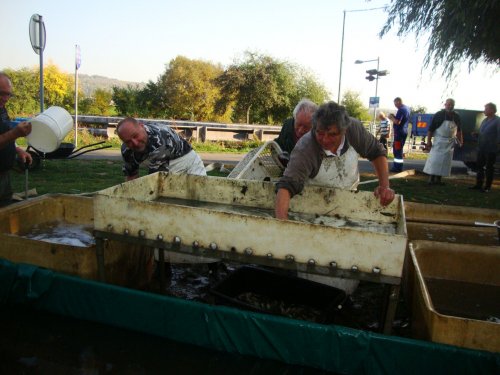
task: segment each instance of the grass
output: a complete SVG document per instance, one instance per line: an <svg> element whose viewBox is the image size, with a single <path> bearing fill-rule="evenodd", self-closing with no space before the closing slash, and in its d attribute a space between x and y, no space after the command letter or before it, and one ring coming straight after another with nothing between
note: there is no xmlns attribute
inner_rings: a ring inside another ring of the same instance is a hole
<svg viewBox="0 0 500 375"><path fill-rule="evenodd" d="M443 178L444 185L427 185L428 176L422 173L418 173L411 176L391 180L391 187L399 194L403 195L404 201L432 204L462 206L495 209L500 209L500 182L494 182L493 187L490 193L484 193L474 190L469 190L468 187L475 184L475 177L464 175L453 175L448 178ZM376 183L360 185L360 190L365 190L369 191L374 190ZM375 179L375 175L369 174L365 174L361 176L361 180L371 179Z"/></svg>
<svg viewBox="0 0 500 375"><path fill-rule="evenodd" d="M75 194L81 194L92 193L124 182L124 177L121 170L122 165L121 161L98 160L62 159L47 159L42 161L40 168L29 172L28 179L29 189L36 188L38 194L56 193ZM427 175L415 174L417 175L391 180L391 186L397 193L403 195L405 201L432 204L453 205L484 208L500 209L500 183L494 184L492 191L487 194L476 191L467 190L468 186L474 185L474 177L463 175L442 179L446 185L438 186L427 186ZM14 191L23 193L25 189L25 177L24 172L14 170L11 174ZM377 183L360 185L361 190L372 191ZM367 180L375 178L374 174L363 174L360 179ZM213 170L209 175L222 175ZM141 168L141 173L145 174L145 168Z"/></svg>
<svg viewBox="0 0 500 375"><path fill-rule="evenodd" d="M56 193L75 194L91 193L123 182L124 178L121 169L122 163L118 161L98 160L53 159L42 160L41 168L29 173L29 188L36 188L38 194ZM413 176L392 180L391 185L398 194L402 194L405 201L424 203L500 209L500 183L494 184L493 189L489 194L469 190L466 188L474 183L474 178L469 176L453 176L444 180L445 186L427 186L427 176L418 174ZM255 140L241 142L231 141L207 142L193 142L192 147L199 152L222 152L245 153L263 143ZM85 130L79 134L79 147L99 142L105 139L94 136ZM25 192L25 174L13 172L12 177L14 192ZM428 155L418 152L413 152L406 155L406 159L425 159ZM120 148L121 142L117 137L106 140L113 148ZM360 190L374 190L375 184L360 185ZM74 143L73 131L62 142ZM362 180L375 179L375 175L368 174L360 176ZM25 139L21 138L17 144L25 147ZM218 172L210 172L209 175L214 175ZM389 151L389 159L393 155Z"/></svg>

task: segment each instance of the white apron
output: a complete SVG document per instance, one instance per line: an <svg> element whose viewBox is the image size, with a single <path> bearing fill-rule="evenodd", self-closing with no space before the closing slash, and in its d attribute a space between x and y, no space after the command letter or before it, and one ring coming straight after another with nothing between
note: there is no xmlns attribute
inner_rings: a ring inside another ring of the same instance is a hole
<svg viewBox="0 0 500 375"><path fill-rule="evenodd" d="M323 159L319 172L314 178L307 181L307 184L331 187L352 190L356 190L359 180L358 160L359 156L353 147L349 146L348 150L343 155L337 156L328 156ZM343 290L349 295L355 291L360 280L326 276L297 272L298 277L338 288Z"/></svg>
<svg viewBox="0 0 500 375"><path fill-rule="evenodd" d="M356 190L359 180L358 160L359 156L353 147L349 146L348 150L343 155L337 156L326 156L323 160L318 173L314 178L308 180L306 184L320 186L333 187L350 190Z"/></svg>
<svg viewBox="0 0 500 375"><path fill-rule="evenodd" d="M451 172L451 163L453 155L453 148L456 140L457 126L453 121L445 120L435 131L433 144L423 170L425 174L448 177Z"/></svg>

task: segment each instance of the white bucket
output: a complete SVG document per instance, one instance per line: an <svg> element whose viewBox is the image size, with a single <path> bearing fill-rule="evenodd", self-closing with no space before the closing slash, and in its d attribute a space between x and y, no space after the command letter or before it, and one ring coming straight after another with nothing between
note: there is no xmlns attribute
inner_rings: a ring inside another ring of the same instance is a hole
<svg viewBox="0 0 500 375"><path fill-rule="evenodd" d="M32 127L31 133L26 137L30 145L37 150L45 153L54 151L59 148L62 141L65 137L73 128L73 120L70 114L63 108L56 106L52 106L34 118L30 120Z"/></svg>

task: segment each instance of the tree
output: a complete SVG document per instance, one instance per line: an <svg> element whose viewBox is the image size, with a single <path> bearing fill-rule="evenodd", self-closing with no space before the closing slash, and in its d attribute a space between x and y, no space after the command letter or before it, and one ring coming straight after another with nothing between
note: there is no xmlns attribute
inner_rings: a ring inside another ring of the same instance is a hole
<svg viewBox="0 0 500 375"><path fill-rule="evenodd" d="M427 113L427 108L425 106L421 105L414 105L416 106L412 106L411 109L412 114L423 114Z"/></svg>
<svg viewBox="0 0 500 375"><path fill-rule="evenodd" d="M140 107L138 104L138 100L140 89L136 87L131 85L127 85L127 87L123 88L118 87L114 85L113 90L112 99L116 107L118 114L122 116L129 116L136 117L140 116L141 112Z"/></svg>
<svg viewBox="0 0 500 375"><path fill-rule="evenodd" d="M64 108L69 111L74 107L74 81L70 75L61 71L55 64L50 64L44 67L44 107L47 108L51 106L59 106Z"/></svg>
<svg viewBox="0 0 500 375"><path fill-rule="evenodd" d="M221 76L217 79L217 83L221 89L222 96L216 105L216 111L224 111L231 107L233 112L232 121L237 122L275 124L280 124L291 115L293 109L300 99L308 98L319 104L327 100L329 95L323 85L319 83L312 73L301 67L284 61L280 61L269 56L247 51L241 61L236 61L227 68Z"/></svg>
<svg viewBox="0 0 500 375"><path fill-rule="evenodd" d="M6 70L12 81L16 96L9 101L8 107L13 116L20 115L31 115L40 112L39 83L39 70L36 68L22 68L19 70ZM55 64L48 64L44 69L44 107L45 109L51 106L59 106L64 108L69 111L73 108L74 102L74 81L70 75L61 71Z"/></svg>
<svg viewBox="0 0 500 375"><path fill-rule="evenodd" d="M113 115L115 112L114 106L112 104L112 92L107 90L101 89L96 89L93 94L93 97L87 97L82 99L79 104L79 111L86 114L90 115L109 116Z"/></svg>
<svg viewBox="0 0 500 375"><path fill-rule="evenodd" d="M190 59L183 56L177 56L175 59L171 60L167 67L165 72L158 80L158 89L159 93L163 99L163 105L168 111L171 116L178 119L183 119L197 121L214 121L220 119L214 112L214 108L216 101L220 99L220 91L218 87L215 83L215 80L223 71L222 67L207 61Z"/></svg>
<svg viewBox="0 0 500 375"><path fill-rule="evenodd" d="M429 33L428 49L424 61L425 68L430 65L435 69L442 64L443 72L448 78L452 77L456 65L468 60L469 69L478 62L483 61L489 64L499 65L500 61L500 33L498 33L498 20L500 16L500 2L496 0L479 0L475 1L463 0L414 0L402 1L392 0L388 12L388 18L380 33L381 37L387 34L394 26L397 21L399 25L398 36L406 36L414 31L417 38Z"/></svg>
<svg viewBox="0 0 500 375"><path fill-rule="evenodd" d="M160 85L150 80L143 89L138 91L136 95L136 103L141 116L145 117L156 118L169 118L170 116L165 99L163 99L165 94L162 91Z"/></svg>
<svg viewBox="0 0 500 375"><path fill-rule="evenodd" d="M216 81L221 89L222 97L217 104L218 111L225 110L231 105L233 106L233 121L251 123L275 123L283 121L291 112L294 105L293 101L297 96L297 90L292 65L276 60L271 57L247 51L242 62L237 61L230 65Z"/></svg>
<svg viewBox="0 0 500 375"><path fill-rule="evenodd" d="M95 101L94 104L97 110L97 113L102 116L109 116L112 112L113 108L112 104L112 93L113 92L101 89L97 89L94 93L94 97Z"/></svg>
<svg viewBox="0 0 500 375"><path fill-rule="evenodd" d="M10 78L13 85L13 90L15 94L8 102L6 106L11 117L13 118L21 116L25 116L29 117L39 112L40 112L39 87L39 77L33 69L23 68L16 71L14 70L6 69L5 72Z"/></svg>
<svg viewBox="0 0 500 375"><path fill-rule="evenodd" d="M297 67L296 71L297 91L297 96L294 101L294 102L298 103L302 98L307 98L318 104L320 104L328 100L330 94L322 84L318 82L318 81L314 75L303 68Z"/></svg>
<svg viewBox="0 0 500 375"><path fill-rule="evenodd" d="M346 109L347 113L352 117L356 118L362 121L368 121L372 119L369 113L367 108L363 106L363 104L360 98L360 94L351 90L347 90L344 94L341 103Z"/></svg>

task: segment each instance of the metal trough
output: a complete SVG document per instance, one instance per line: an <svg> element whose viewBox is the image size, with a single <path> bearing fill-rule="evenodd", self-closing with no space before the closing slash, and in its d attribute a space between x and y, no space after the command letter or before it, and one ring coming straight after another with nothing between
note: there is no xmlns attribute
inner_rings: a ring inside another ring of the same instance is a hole
<svg viewBox="0 0 500 375"><path fill-rule="evenodd" d="M250 263L265 264L294 269L310 273L373 280L394 284L400 283L407 239L402 197L398 195L391 205L382 208L371 192L353 192L335 189L309 186L291 201L291 220L284 221L273 218L275 196L274 183L211 177L167 174L160 172L100 191L94 197L95 228L97 237L135 241L155 247L209 257L215 256Z"/></svg>

